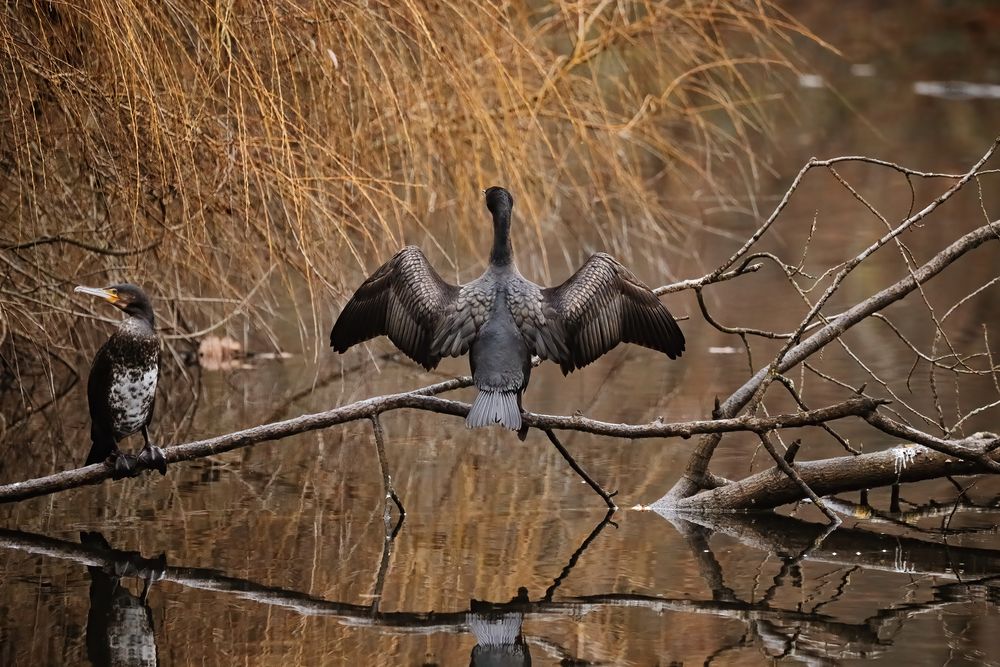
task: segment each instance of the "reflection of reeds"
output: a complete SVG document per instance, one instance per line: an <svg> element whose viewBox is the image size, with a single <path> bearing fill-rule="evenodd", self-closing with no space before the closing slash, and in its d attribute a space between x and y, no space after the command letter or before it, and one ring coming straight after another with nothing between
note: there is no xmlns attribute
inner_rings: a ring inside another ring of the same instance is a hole
<svg viewBox="0 0 1000 667"><path fill-rule="evenodd" d="M228 633L255 627L249 617L264 606L270 618L267 630L280 633L283 614L303 619L296 630L303 631L306 619L329 619L319 641L293 644L312 655L334 650L342 660L351 648L333 639L340 626L371 646L366 656L413 655L394 644L405 636L425 636L426 648L448 646L447 635L475 634L473 659L494 657L498 664L517 664L528 655L526 642L566 658L575 658L580 650L613 660L613 664L636 664L635 656L643 657L643 636L624 633L606 618L645 617L643 633L671 632L703 623L696 617L725 619L746 626L745 633L716 633L706 645L715 655L737 649L745 653L807 657L817 662L872 656L900 650L897 638L907 620L975 602L997 603L997 550L949 545L855 528L842 528L832 533L822 525L772 514L746 515L698 516L699 525L678 516L666 516L683 537L708 589L706 593L674 597L613 591L569 596L562 599L532 599L523 588L507 603L464 601L441 608L424 609L419 598L390 611L377 610L381 589L376 586L372 605L339 598L344 594L329 590L316 594L297 587L287 588L219 570L170 564L165 556L145 559L139 552L118 550L83 539L81 544L27 532L0 529L0 550L88 565L91 576L135 577L156 584L161 599L178 600L194 591L204 592L218 606L238 598L242 617L227 628ZM780 554L781 566L766 593L748 599L723 583L737 569L733 563L724 568L708 541L714 530L735 538L737 558L754 560L759 552ZM871 592L851 584L851 576L864 568L896 571L901 578L918 571L935 577L892 591L872 605ZM197 646L203 658L232 638L198 647L196 634L211 632L211 623L189 614L175 620L186 631L167 633L167 647L182 655ZM585 645L564 648L548 637L559 636L556 626L571 617L574 625L568 636L586 637ZM864 620L830 610L835 602L868 600ZM587 545L584 541L562 572L568 574ZM21 641L29 652L22 657L39 657L37 642ZM14 624L12 637L32 630L28 625ZM794 593L787 604L779 600L781 590ZM674 649L679 640L671 636L665 647ZM64 606L56 616L61 624L67 617ZM533 631L525 635L522 625L527 619ZM825 586L826 579L841 580L838 586ZM288 642L276 642L278 650L289 650ZM44 572L53 566L43 561Z"/></svg>
<svg viewBox="0 0 1000 667"><path fill-rule="evenodd" d="M607 247L626 253L630 238L676 238L663 191L684 183L716 189L716 158L736 154L752 164L746 137L761 127L759 75L787 65L785 42L800 26L767 3L534 3L501 9L486 1L441 5L383 2L236 7L229 3L98 2L80 8L60 3L13 5L0 28L5 101L0 107L3 231L1 312L11 332L64 344L70 339L69 284L128 278L148 285L159 299L161 325L190 333L246 313L254 329L268 329L266 305L295 284L305 296L294 307L302 328L325 320L327 304L359 267L371 267L367 256L418 239L457 273L456 254L480 245L477 230L483 216L477 189L501 181L517 193L525 258L546 273L554 237L585 230ZM316 340L319 332L303 331L303 340ZM558 220L579 220L576 230Z"/></svg>

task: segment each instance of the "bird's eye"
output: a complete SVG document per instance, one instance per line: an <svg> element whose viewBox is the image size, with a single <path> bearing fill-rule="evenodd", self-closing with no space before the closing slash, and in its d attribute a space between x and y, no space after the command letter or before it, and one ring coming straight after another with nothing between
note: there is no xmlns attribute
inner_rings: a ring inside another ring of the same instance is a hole
<svg viewBox="0 0 1000 667"><path fill-rule="evenodd" d="M116 289L113 288L108 290L110 294L117 296L118 292L117 289Z"/></svg>

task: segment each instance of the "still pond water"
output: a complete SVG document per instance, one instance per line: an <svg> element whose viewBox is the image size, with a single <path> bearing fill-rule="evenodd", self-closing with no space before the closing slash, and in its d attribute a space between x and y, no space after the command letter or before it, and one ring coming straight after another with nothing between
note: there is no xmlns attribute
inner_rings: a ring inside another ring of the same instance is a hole
<svg viewBox="0 0 1000 667"><path fill-rule="evenodd" d="M401 411L384 417L389 463L408 515L392 541L386 541L381 481L370 424L352 424L172 467L168 475L108 484L0 508L0 665L112 664L126 647L139 664L190 665L354 664L359 665L752 665L775 661L832 664L877 658L888 664L1000 664L1000 541L994 529L1000 512L961 510L950 517L952 529L977 529L943 538L935 532L951 509L938 510L908 526L852 518L811 551L821 516L804 506L775 515L680 519L627 508L656 501L677 480L694 442L609 440L569 434L563 441L605 487L622 490L612 518L542 436L533 431L525 443L499 430L467 432L457 419ZM766 210L808 156L868 153L926 170L964 170L984 151L999 126L1000 100L953 92L994 90L926 84L980 76L973 83L997 84L1000 72L984 64L970 71L942 68L942 51L963 53L966 26L960 22L884 51L856 36L842 59L814 53L817 76L802 78L795 121L775 139L774 176L763 177L756 203ZM388 357L373 363L359 353L256 362L250 370L168 372L154 426L162 443L185 441L424 384L438 377ZM696 317L683 323L690 351L677 363L638 348L624 348L566 380L551 366L538 369L524 403L531 410L630 422L705 417L716 395L725 396L746 378L745 357L722 352L740 342L716 332ZM1 483L71 467L86 451L85 395L80 385L50 414L5 447ZM817 177L785 214L790 230L778 235L773 247L796 247L816 210L828 221L812 250L816 263L837 257L860 235L878 232L831 178ZM727 323L791 325L798 310L790 300L770 300L780 277L763 272L741 285L718 287L712 302ZM717 213L694 253L674 253L670 270L678 277L694 276L730 251L753 224L749 215ZM713 460L713 471L734 478L750 471L753 441L733 436ZM859 344L890 379L906 378L911 356L879 357L892 335L874 328ZM860 170L852 173L888 206L910 198L903 179ZM904 501L952 503L955 489L943 481L903 488ZM956 203L930 247L980 215L974 198ZM1000 501L1000 483L988 479L971 488L969 501L987 507ZM520 643L501 655L485 647L488 635L519 632ZM968 321L1000 324L995 297L986 296ZM966 271L981 282L996 272L996 254L975 259ZM844 432L870 449L891 444L847 423ZM892 261L865 278L879 288L897 278ZM698 313L689 294L667 298L674 314ZM442 363L442 376L465 372L464 360ZM839 453L829 442L808 453L811 458ZM656 267L638 267L641 276L658 285ZM843 395L816 389L815 404ZM876 492L870 501L885 510L888 498ZM816 85L832 80L839 94ZM921 196L944 186L921 185Z"/></svg>

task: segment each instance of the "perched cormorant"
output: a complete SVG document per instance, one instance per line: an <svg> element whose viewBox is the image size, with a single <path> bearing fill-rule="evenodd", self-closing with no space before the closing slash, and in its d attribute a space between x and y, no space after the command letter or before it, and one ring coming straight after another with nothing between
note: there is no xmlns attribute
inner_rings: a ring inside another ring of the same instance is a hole
<svg viewBox="0 0 1000 667"><path fill-rule="evenodd" d="M342 354L353 345L384 334L406 355L429 370L436 367L442 357L469 354L474 383L479 390L465 423L472 428L498 423L512 430L521 430L521 396L529 381L532 354L559 363L564 374L586 366L622 342L638 344L664 353L673 360L685 350L685 338L670 313L653 292L617 260L604 253L594 254L566 283L545 289L525 279L515 267L509 232L513 199L508 191L498 186L485 190L486 205L493 217L494 239L487 269L480 278L461 286L450 285L437 274L419 248L410 245L397 253L360 286L343 310L331 332L331 346Z"/></svg>
<svg viewBox="0 0 1000 667"><path fill-rule="evenodd" d="M163 451L150 443L148 429L153 413L160 358L160 342L154 330L154 317L150 300L140 288L129 284L119 284L106 288L76 287L75 291L102 298L124 312L126 316L116 331L97 352L92 365L88 382L88 399L91 418L91 432L92 446L85 465L113 460L114 476L118 478L138 474L137 463L165 474L166 464ZM121 452L117 446L120 440L138 431L142 432L145 444L137 458Z"/></svg>

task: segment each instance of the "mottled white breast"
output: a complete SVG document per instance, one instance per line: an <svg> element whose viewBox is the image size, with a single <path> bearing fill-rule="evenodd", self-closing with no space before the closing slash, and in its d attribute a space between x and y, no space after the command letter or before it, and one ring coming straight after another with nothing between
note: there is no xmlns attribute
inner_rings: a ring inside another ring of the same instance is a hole
<svg viewBox="0 0 1000 667"><path fill-rule="evenodd" d="M109 404L113 417L113 426L118 436L122 437L136 432L146 423L153 405L159 370L154 366L146 369L132 368L117 365L113 368Z"/></svg>
<svg viewBox="0 0 1000 667"><path fill-rule="evenodd" d="M155 637L147 609L140 601L131 596L127 600L122 596L116 595L112 612L108 627L108 640L110 659L110 664L115 665L144 666L157 664Z"/></svg>

